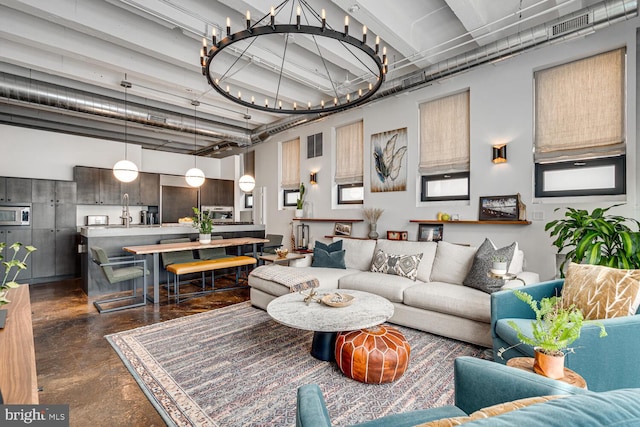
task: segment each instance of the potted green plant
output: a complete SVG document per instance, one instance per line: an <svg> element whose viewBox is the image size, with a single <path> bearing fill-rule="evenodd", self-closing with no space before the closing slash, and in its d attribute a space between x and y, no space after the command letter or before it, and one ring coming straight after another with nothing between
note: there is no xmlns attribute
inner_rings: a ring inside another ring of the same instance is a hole
<svg viewBox="0 0 640 427"><path fill-rule="evenodd" d="M4 273L0 287L0 307L11 302L7 299L7 295L10 289L18 287L19 285L16 280L20 272L27 268L26 260L31 253L36 250L36 248L28 245L23 247L26 251L22 260L16 259L19 251L23 244L18 242L13 243L8 248L13 251L11 259L7 261L5 261L2 255L7 243L0 243L0 259L4 268ZM6 318L6 310L0 310L0 327L4 327L4 321Z"/></svg>
<svg viewBox="0 0 640 427"><path fill-rule="evenodd" d="M514 294L534 311L536 319L531 321L532 327L531 336L526 335L514 320L507 323L517 332L517 336L520 342L534 347L534 371L539 374L556 379L564 377L564 359L566 352L571 351L570 345L580 337L580 332L585 322L582 311L573 304L567 308L563 307L560 297L543 298L539 302L534 300L532 296L520 290L514 290ZM600 338L607 335L604 325L600 324ZM507 349L501 348L498 353L499 358Z"/></svg>
<svg viewBox="0 0 640 427"><path fill-rule="evenodd" d="M624 269L640 269L640 224L638 220L617 215L607 215L608 210L621 205L617 204L606 208L597 208L590 212L580 209L566 208L564 218L551 221L545 225L545 232L550 230L550 236L555 238L553 245L558 248L558 253L565 249L570 249L566 254L564 260L560 266L561 274L564 278L563 268L567 262L584 263Z"/></svg>
<svg viewBox="0 0 640 427"><path fill-rule="evenodd" d="M199 242L203 244L207 244L211 242L211 235L213 228L213 220L210 216L210 211L201 212L199 208L193 207L194 216L192 217L193 221L193 225L199 232Z"/></svg>
<svg viewBox="0 0 640 427"><path fill-rule="evenodd" d="M296 202L296 206L295 217L298 218L302 218L303 216L304 200L306 190L304 185L305 184L301 182L299 188L299 194L298 198Z"/></svg>

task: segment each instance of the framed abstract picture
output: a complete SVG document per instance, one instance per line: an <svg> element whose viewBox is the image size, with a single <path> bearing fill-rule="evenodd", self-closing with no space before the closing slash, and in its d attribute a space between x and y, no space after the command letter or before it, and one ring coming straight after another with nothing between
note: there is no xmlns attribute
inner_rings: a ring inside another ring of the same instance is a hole
<svg viewBox="0 0 640 427"><path fill-rule="evenodd" d="M372 157L371 176L371 192L406 191L407 183L407 157L406 155L408 143L407 128L403 128L390 131L382 132L371 136Z"/></svg>

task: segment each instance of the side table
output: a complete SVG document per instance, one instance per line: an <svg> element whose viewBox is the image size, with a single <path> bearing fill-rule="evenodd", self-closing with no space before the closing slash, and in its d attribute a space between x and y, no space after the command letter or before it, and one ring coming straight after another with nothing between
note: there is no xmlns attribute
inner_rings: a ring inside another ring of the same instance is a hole
<svg viewBox="0 0 640 427"><path fill-rule="evenodd" d="M259 260L265 262L269 262L279 264L284 264L289 265L290 261L305 258L305 255L301 254L293 253L288 253L286 257L280 257L276 254L266 254L259 256Z"/></svg>
<svg viewBox="0 0 640 427"><path fill-rule="evenodd" d="M587 389L587 384L583 377L574 371L565 367L564 372L565 376L558 380L580 388ZM506 364L508 366L520 369L534 373L533 367L534 363L534 358L530 357L517 357L508 360Z"/></svg>

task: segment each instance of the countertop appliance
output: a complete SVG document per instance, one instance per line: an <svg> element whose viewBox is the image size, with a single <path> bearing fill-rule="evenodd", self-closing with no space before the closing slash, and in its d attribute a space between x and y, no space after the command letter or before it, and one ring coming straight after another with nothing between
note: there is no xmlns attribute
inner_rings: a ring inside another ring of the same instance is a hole
<svg viewBox="0 0 640 427"><path fill-rule="evenodd" d="M109 225L109 216L107 215L87 215L86 218L86 224L87 226L94 225Z"/></svg>
<svg viewBox="0 0 640 427"><path fill-rule="evenodd" d="M30 225L30 206L8 206L4 205L0 207L0 226L26 226Z"/></svg>
<svg viewBox="0 0 640 427"><path fill-rule="evenodd" d="M200 207L202 212L209 212L210 217L215 221L213 222L222 223L233 222L233 206L206 206L204 205Z"/></svg>

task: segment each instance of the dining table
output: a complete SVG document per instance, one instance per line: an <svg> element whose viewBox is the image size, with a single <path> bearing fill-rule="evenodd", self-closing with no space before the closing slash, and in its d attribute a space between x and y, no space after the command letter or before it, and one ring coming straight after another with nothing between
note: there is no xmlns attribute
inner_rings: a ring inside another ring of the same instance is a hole
<svg viewBox="0 0 640 427"><path fill-rule="evenodd" d="M124 251L140 256L153 255L153 292L150 299L154 304L158 304L160 299L159 293L160 285L159 281L160 273L160 253L213 248L237 247L237 254L241 255L242 249L244 245L252 245L253 254L257 259L258 251L258 244L268 242L268 239L251 237L239 237L237 238L214 239L209 243L201 243L198 241L158 244L122 247Z"/></svg>

